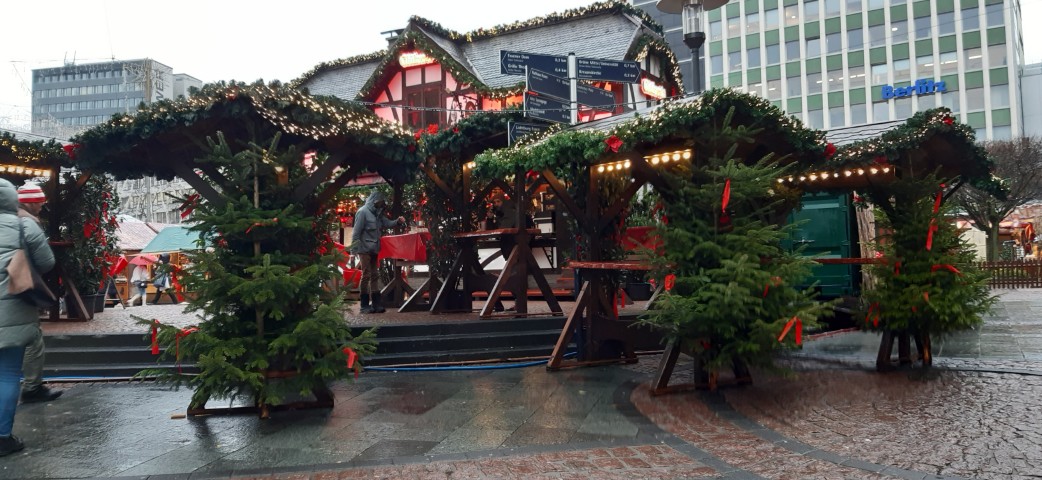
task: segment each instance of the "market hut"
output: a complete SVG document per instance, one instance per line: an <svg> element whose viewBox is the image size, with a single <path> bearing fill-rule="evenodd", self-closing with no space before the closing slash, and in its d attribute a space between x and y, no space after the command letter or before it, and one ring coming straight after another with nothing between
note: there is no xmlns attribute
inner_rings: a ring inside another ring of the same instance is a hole
<svg viewBox="0 0 1042 480"><path fill-rule="evenodd" d="M175 357L200 358L198 375L165 372L169 380L196 388L189 410L190 414L207 413L206 402L212 398L251 397L263 417L302 390L313 392L312 406L332 406L332 397L325 383L361 367L356 359L374 351L372 331L353 337L337 308L339 299L330 297L321 286L337 274L333 265L345 262L329 234L335 223L331 202L338 190L363 172L375 172L394 185L412 179L420 160L413 136L396 125L381 120L365 108L326 98L318 98L278 85L231 83L208 85L187 100L157 102L131 116L124 116L90 129L73 140L79 145L78 167L107 172L121 179L152 175L165 179L179 176L199 192L183 199L182 210L197 222L189 229L215 246L192 256L193 268L185 269L180 284L197 294L188 309L201 310L206 321L190 331L153 323L154 353L163 343Z"/></svg>

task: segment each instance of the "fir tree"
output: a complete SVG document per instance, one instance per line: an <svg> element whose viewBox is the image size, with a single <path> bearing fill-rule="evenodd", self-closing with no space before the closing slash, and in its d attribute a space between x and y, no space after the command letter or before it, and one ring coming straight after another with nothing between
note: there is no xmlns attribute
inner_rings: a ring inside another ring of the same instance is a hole
<svg viewBox="0 0 1042 480"><path fill-rule="evenodd" d="M201 312L203 320L193 332L159 324L159 341L167 347L165 355L194 360L200 372L196 376L167 371L161 378L178 386L185 385L195 389L190 408L202 408L208 399L249 398L258 406L278 404L294 396L326 391L327 382L349 376L347 347L362 357L374 352L375 334L371 329L354 338L342 317L341 300L323 289L337 274L334 265L343 260L328 234L336 219L333 212L322 212L317 216L307 214L301 206L290 201L290 194L309 174L300 164L301 153L292 148L279 150L277 137L265 147L252 144L246 149L234 153L222 136L211 142L213 153L205 160L227 174L223 206L201 201L192 217L199 222L190 228L213 245L189 256L192 264L184 269L180 279L188 291L197 293L186 310ZM356 361L352 367L356 372L361 366Z"/></svg>
<svg viewBox="0 0 1042 480"><path fill-rule="evenodd" d="M663 329L667 337L694 355L704 374L713 380L721 370L734 368L737 375L744 375L746 366L770 366L773 352L780 346L794 346L797 328L796 318L803 327L812 327L828 310L829 305L815 301L811 289L796 288L809 277L812 261L784 249L781 244L793 227L780 225L800 192L781 190L775 180L785 171L771 154L758 159L736 158L737 144L751 142L757 131L740 126L730 126L730 113L721 125L714 128L694 145L698 156L685 176L672 179L673 189L663 193L669 223L660 227L666 253L661 260L676 277L674 289L658 299L654 309L643 321ZM790 332L779 342L779 336L791 321Z"/></svg>

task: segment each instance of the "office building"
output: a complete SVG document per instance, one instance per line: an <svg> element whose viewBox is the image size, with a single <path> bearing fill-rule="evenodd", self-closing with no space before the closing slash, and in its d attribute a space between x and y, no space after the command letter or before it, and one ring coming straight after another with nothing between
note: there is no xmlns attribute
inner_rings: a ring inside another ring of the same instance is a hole
<svg viewBox="0 0 1042 480"><path fill-rule="evenodd" d="M32 76L32 100L31 127L32 133L66 140L89 127L108 121L115 113L135 113L139 104L187 96L190 89L201 87L201 81L187 74L174 74L171 67L150 59L83 64L69 64L59 67L34 69ZM146 221L164 223L179 223L180 217L177 207L181 204L167 194L182 196L193 191L182 179L169 182L145 178L119 182L117 188L121 201L121 213Z"/></svg>
<svg viewBox="0 0 1042 480"><path fill-rule="evenodd" d="M734 0L704 14L704 84L710 87L729 87L760 95L812 127L826 130L906 119L918 111L945 105L976 130L979 139L1005 139L1025 133L1021 80L1023 53L1020 0ZM690 74L690 51L683 44L679 16L658 13L655 0L639 0L632 2L667 26L665 37L676 52L684 74Z"/></svg>

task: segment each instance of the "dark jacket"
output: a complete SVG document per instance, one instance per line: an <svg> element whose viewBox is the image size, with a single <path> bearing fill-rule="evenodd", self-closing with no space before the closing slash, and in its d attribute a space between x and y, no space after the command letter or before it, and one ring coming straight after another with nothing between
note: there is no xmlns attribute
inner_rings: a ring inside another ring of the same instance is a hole
<svg viewBox="0 0 1042 480"><path fill-rule="evenodd" d="M398 221L385 218L383 210L377 207L376 203L384 199L383 194L374 189L363 206L359 208L355 215L350 246L350 252L357 254L369 254L374 255L378 253L380 248L380 239L385 229L398 225Z"/></svg>
<svg viewBox="0 0 1042 480"><path fill-rule="evenodd" d="M25 345L39 333L39 314L36 306L8 293L8 280L7 267L16 250L20 249L19 223L23 229L26 251L32 262L40 273L48 272L54 267L55 259L44 233L36 222L28 218L23 218L18 215L19 208L16 189L9 181L0 179L0 349Z"/></svg>

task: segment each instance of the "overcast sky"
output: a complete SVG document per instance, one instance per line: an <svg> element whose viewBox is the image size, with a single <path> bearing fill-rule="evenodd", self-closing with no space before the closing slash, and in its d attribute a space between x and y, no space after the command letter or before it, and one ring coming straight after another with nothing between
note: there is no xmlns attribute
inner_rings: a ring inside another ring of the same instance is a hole
<svg viewBox="0 0 1042 480"><path fill-rule="evenodd" d="M0 34L0 127L28 127L32 69L59 66L64 62L89 63L114 59L123 60L148 57L172 67L175 73L186 73L206 82L232 79L250 82L257 79L291 81L320 62L372 52L387 46L381 32L404 27L410 15L418 15L460 32L522 20L595 3L591 0L338 0L295 0L277 3L270 0L178 0L162 3L127 0L18 0L5 2ZM1042 61L1042 31L1027 27L1024 37L1027 64ZM1026 26L1033 19L1042 19L1042 0L1020 0Z"/></svg>

